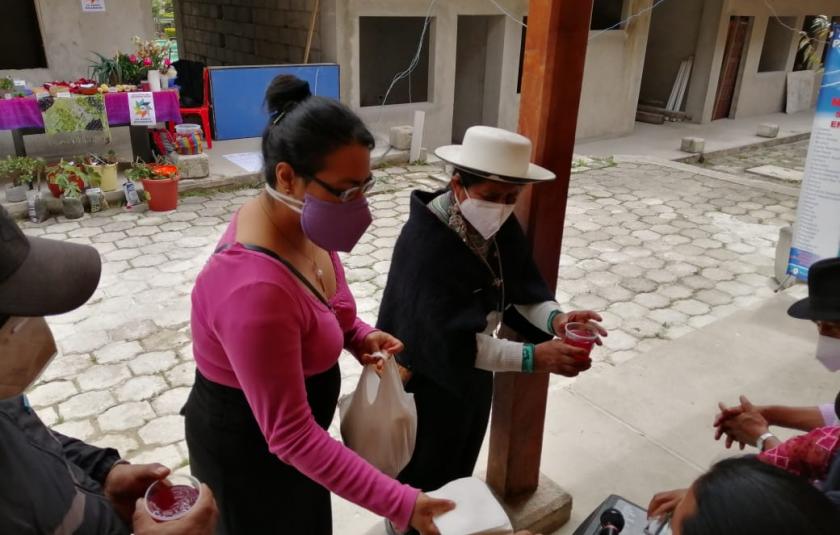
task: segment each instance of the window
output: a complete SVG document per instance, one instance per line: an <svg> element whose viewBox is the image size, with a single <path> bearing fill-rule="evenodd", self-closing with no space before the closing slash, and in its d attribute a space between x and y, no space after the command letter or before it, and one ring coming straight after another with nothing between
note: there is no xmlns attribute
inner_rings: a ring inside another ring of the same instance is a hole
<svg viewBox="0 0 840 535"><path fill-rule="evenodd" d="M34 0L3 0L3 17L0 17L0 69L15 69L46 68L47 64Z"/></svg>
<svg viewBox="0 0 840 535"><path fill-rule="evenodd" d="M791 29L796 23L796 17L783 17L779 18L774 16L769 19L767 30L765 37L761 56L759 64L758 72L768 72L785 71L787 68L788 59L790 55L794 34Z"/></svg>
<svg viewBox="0 0 840 535"><path fill-rule="evenodd" d="M523 19L523 23L524 25L521 29L521 39L519 61L518 75L517 88L517 94L521 93L522 82L524 69L524 56L526 40L528 18L526 15Z"/></svg>
<svg viewBox="0 0 840 535"><path fill-rule="evenodd" d="M360 106L376 106L382 104L389 87L396 74L406 70L415 56L425 21L425 17L359 17L360 45ZM433 25L431 21L423 39L419 61L412 73L396 83L388 96L386 105L425 102L429 100L430 44Z"/></svg>
<svg viewBox="0 0 840 535"><path fill-rule="evenodd" d="M623 8L624 0L594 0L591 27L592 30L621 29L620 23L622 22Z"/></svg>

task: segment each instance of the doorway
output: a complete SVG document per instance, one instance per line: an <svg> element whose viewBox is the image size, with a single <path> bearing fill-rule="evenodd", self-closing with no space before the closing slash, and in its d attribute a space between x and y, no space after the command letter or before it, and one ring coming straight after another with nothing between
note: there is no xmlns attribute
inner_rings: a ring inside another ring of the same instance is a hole
<svg viewBox="0 0 840 535"><path fill-rule="evenodd" d="M741 70L741 65L749 34L752 17L740 16L732 16L730 20L728 35L721 68L721 72L718 86L712 118L714 120L730 117Z"/></svg>
<svg viewBox="0 0 840 535"><path fill-rule="evenodd" d="M452 135L453 143L460 144L467 129L471 126L478 125L497 126L499 114L502 58L504 42L505 16L462 16L458 17L457 34L455 88Z"/></svg>

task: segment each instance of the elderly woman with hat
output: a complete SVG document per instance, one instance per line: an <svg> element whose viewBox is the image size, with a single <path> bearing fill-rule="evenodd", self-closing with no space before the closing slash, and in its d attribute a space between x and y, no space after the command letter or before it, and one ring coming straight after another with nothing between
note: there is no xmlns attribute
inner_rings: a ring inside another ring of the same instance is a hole
<svg viewBox="0 0 840 535"><path fill-rule="evenodd" d="M441 147L435 153L454 168L448 190L435 193L416 191L411 195L409 219L398 238L377 325L405 342L405 351L398 356L408 391L414 393L418 414L418 434L413 458L398 479L420 489L433 490L454 479L472 475L489 420L494 372L555 373L572 377L591 367L587 352L556 339L568 322L581 322L597 334L607 335L595 322L601 318L592 311L563 312L536 267L522 229L512 214L519 195L526 185L555 179L555 174L530 162L531 142L523 136L497 128L478 126L468 129L462 145ZM516 331L526 342L507 341L496 336L502 323Z"/></svg>

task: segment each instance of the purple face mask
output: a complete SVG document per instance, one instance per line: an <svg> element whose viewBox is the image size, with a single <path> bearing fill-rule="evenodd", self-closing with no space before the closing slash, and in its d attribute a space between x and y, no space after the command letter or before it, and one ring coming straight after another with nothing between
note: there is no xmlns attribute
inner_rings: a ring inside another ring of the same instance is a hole
<svg viewBox="0 0 840 535"><path fill-rule="evenodd" d="M322 200L306 193L301 214L301 225L304 232L311 241L323 249L330 251L350 252L357 243L372 222L372 218L366 197L362 195L350 201L342 203L335 203Z"/></svg>

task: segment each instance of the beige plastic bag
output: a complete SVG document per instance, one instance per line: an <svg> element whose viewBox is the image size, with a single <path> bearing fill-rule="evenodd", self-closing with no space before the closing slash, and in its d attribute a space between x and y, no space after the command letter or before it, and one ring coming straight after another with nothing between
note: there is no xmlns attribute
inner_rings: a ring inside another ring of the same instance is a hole
<svg viewBox="0 0 840 535"><path fill-rule="evenodd" d="M400 378L397 365L393 358L387 358L384 363L384 368L381 379L377 374L374 366L365 366L355 391L341 399L339 403L342 439L346 445L384 473L392 477L397 476L405 467L411 459L415 447L417 424L417 412L413 394L406 393Z"/></svg>

